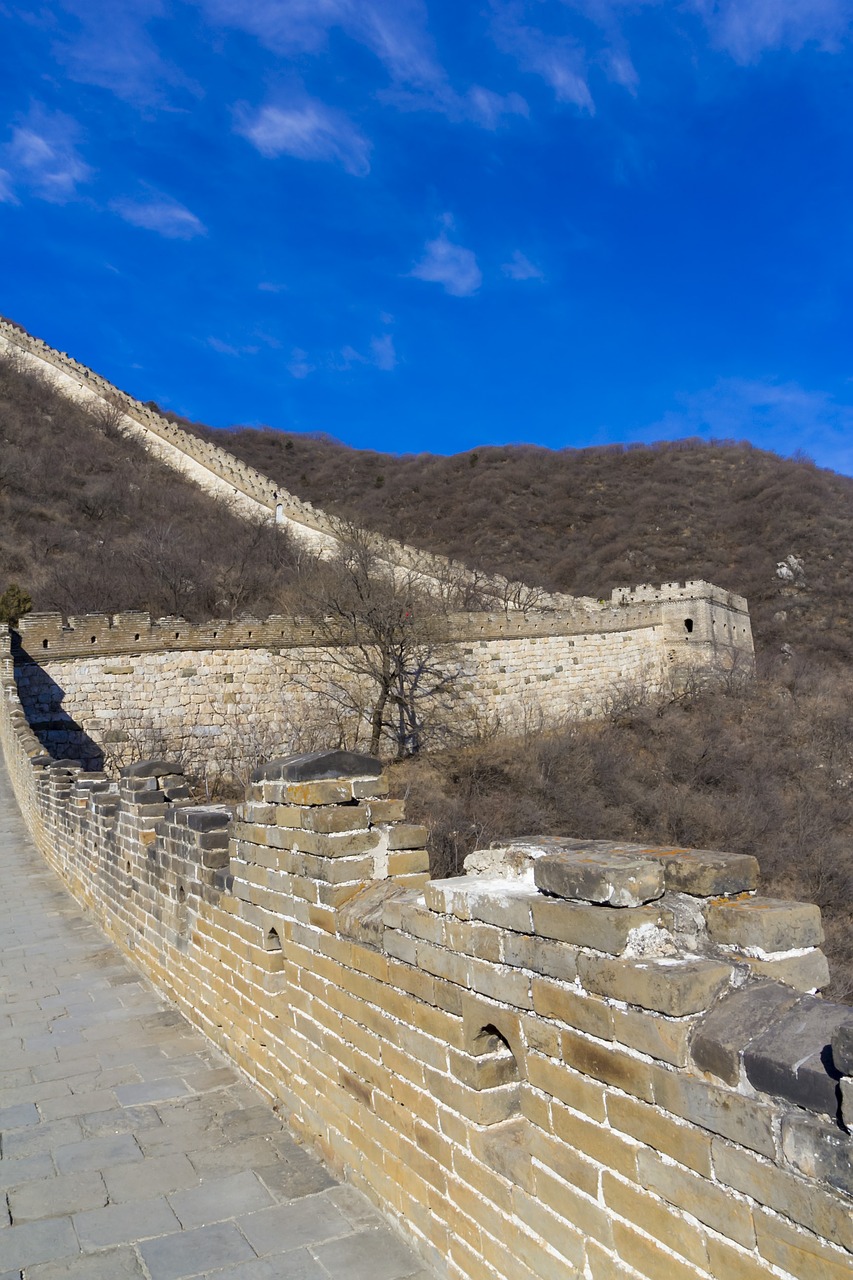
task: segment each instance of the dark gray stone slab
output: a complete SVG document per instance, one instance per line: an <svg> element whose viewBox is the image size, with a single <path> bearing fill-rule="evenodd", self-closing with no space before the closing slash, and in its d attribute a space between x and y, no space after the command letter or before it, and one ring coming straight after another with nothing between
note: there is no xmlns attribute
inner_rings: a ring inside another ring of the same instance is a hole
<svg viewBox="0 0 853 1280"><path fill-rule="evenodd" d="M735 1084L739 1078L741 1055L748 1045L798 1002L800 993L783 984L768 980L752 982L716 1002L697 1024L691 1040L691 1053L697 1066L729 1084Z"/></svg>
<svg viewBox="0 0 853 1280"><path fill-rule="evenodd" d="M784 1155L790 1164L807 1177L818 1179L853 1197L853 1137L835 1124L821 1122L815 1118L793 1114L782 1118L782 1142Z"/></svg>
<svg viewBox="0 0 853 1280"><path fill-rule="evenodd" d="M179 764L174 761L153 760L139 761L122 768L119 776L131 778L157 778L169 775L180 775L184 772Z"/></svg>
<svg viewBox="0 0 853 1280"><path fill-rule="evenodd" d="M853 1018L851 1021L843 1024L833 1033L832 1044L833 1067L843 1076L853 1076Z"/></svg>
<svg viewBox="0 0 853 1280"><path fill-rule="evenodd" d="M382 770L381 761L367 754L341 750L328 750L278 758L264 764L252 773L252 781L278 781L301 782L352 777L378 777Z"/></svg>
<svg viewBox="0 0 853 1280"><path fill-rule="evenodd" d="M421 1264L415 1260L409 1249L385 1227L316 1246L313 1252L334 1280L403 1280L420 1272Z"/></svg>
<svg viewBox="0 0 853 1280"><path fill-rule="evenodd" d="M333 1204L322 1196L318 1196L263 1210L239 1219L237 1223L257 1254L264 1255L317 1244L339 1236L351 1234L348 1221Z"/></svg>
<svg viewBox="0 0 853 1280"><path fill-rule="evenodd" d="M834 1034L841 1026L853 1021L853 1009L846 1005L836 1005L811 996L804 996L746 1048L743 1059L748 1079L756 1089L784 1098L809 1110L836 1117L839 1109L839 1073L834 1065L831 1043Z"/></svg>
<svg viewBox="0 0 853 1280"><path fill-rule="evenodd" d="M196 1187L172 1194L169 1198L170 1205L184 1230L231 1219L243 1214L271 1206L276 1202L252 1171L244 1171L222 1178L207 1179Z"/></svg>

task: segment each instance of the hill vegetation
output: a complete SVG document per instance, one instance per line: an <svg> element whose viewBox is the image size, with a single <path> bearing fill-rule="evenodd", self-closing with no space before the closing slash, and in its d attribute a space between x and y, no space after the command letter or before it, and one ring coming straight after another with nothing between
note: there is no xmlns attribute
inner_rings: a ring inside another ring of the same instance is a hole
<svg viewBox="0 0 853 1280"><path fill-rule="evenodd" d="M768 891L817 901L823 908L836 997L853 999L853 943L847 921L853 892L853 685L850 577L853 566L853 480L741 445L688 442L658 447L551 452L527 447L484 449L455 457L394 457L354 451L332 441L269 431L213 432L194 426L306 499L374 529L550 589L601 596L617 585L701 577L748 595L760 664L758 679L650 704L628 690L614 697L610 717L600 724L532 725L523 739L508 739L496 724L479 739L394 764L397 792L407 795L411 816L429 824L434 874L456 874L474 846L521 834L558 833L726 848L758 855ZM0 596L70 613L140 608L198 619L280 609L305 579L306 565L279 529L252 526L175 474L119 433L109 412L92 414L71 403L15 361L0 360Z"/></svg>

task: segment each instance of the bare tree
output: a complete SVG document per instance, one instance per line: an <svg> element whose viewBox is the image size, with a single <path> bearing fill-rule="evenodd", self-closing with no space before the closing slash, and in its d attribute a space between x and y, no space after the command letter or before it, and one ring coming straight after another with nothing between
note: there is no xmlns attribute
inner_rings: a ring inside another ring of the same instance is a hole
<svg viewBox="0 0 853 1280"><path fill-rule="evenodd" d="M303 580L301 608L313 622L319 642L327 648L331 677L328 694L340 703L348 702L369 724L369 750L377 754L384 738L393 744L397 758L416 753L422 747L425 733L438 714L451 706L460 665L455 649L447 640L445 604L428 593L419 574L394 570L381 558L381 543L372 535L351 525L338 526L339 550L332 559L318 565Z"/></svg>

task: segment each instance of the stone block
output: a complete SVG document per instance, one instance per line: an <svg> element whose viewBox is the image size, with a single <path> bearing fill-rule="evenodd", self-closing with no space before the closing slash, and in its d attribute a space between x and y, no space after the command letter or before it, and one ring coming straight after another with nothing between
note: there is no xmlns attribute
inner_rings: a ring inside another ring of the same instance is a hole
<svg viewBox="0 0 853 1280"><path fill-rule="evenodd" d="M833 1122L829 1124L809 1116L790 1114L782 1117L782 1147L785 1158L797 1171L812 1179L817 1179L853 1197L853 1139Z"/></svg>
<svg viewBox="0 0 853 1280"><path fill-rule="evenodd" d="M846 1076L853 1076L853 1023L842 1023L833 1034L831 1046L832 1047L833 1065L840 1074Z"/></svg>
<svg viewBox="0 0 853 1280"><path fill-rule="evenodd" d="M747 1077L756 1089L783 1098L807 1109L835 1117L838 1110L838 1082L840 1075L834 1064L831 1043L834 1034L845 1024L853 1024L853 1010L848 1006L832 1004L811 996L804 996L766 1030L748 1045L743 1056Z"/></svg>
<svg viewBox="0 0 853 1280"><path fill-rule="evenodd" d="M534 882L541 891L562 898L609 905L613 907L637 907L661 897L664 891L664 872L659 862L625 855L598 853L594 851L564 850L537 859L534 863Z"/></svg>
<svg viewBox="0 0 853 1280"><path fill-rule="evenodd" d="M140 779L159 778L169 775L183 775L183 770L180 765L173 761L157 760L149 760L147 761L139 761L124 767L120 771L120 777Z"/></svg>
<svg viewBox="0 0 853 1280"><path fill-rule="evenodd" d="M428 831L425 826L402 823L392 826L388 834L388 846L389 851L422 849L426 844L428 837Z"/></svg>
<svg viewBox="0 0 853 1280"><path fill-rule="evenodd" d="M213 832L226 830L232 820L232 810L224 806L182 806L177 808L172 816L172 821L180 826L185 826L194 831L203 832Z"/></svg>
<svg viewBox="0 0 853 1280"><path fill-rule="evenodd" d="M793 1006L799 998L796 992L786 985L766 980L758 980L723 996L698 1022L691 1038L691 1052L694 1061L699 1068L733 1085L739 1080L741 1056L746 1046Z"/></svg>
<svg viewBox="0 0 853 1280"><path fill-rule="evenodd" d="M668 928L672 923L672 914L664 908L649 906L630 908L618 908L571 902L540 896L531 902L534 932L541 936L617 955L624 951L633 930Z"/></svg>
<svg viewBox="0 0 853 1280"><path fill-rule="evenodd" d="M716 851L681 848L667 849L646 848L641 846L637 850L647 856L658 856L663 863L667 890L702 897L711 897L752 891L757 888L760 877L759 863L753 856Z"/></svg>
<svg viewBox="0 0 853 1280"><path fill-rule="evenodd" d="M820 990L827 986L831 980L828 962L823 952L818 949L813 949L800 956L783 956L778 959L762 960L746 957L746 963L757 976L767 977L788 985L802 992L808 993Z"/></svg>
<svg viewBox="0 0 853 1280"><path fill-rule="evenodd" d="M286 756L269 761L254 771L251 776L251 781L311 782L330 779L349 778L378 778L382 771L381 762L374 757L360 753L341 750L326 750L306 754Z"/></svg>
<svg viewBox="0 0 853 1280"><path fill-rule="evenodd" d="M613 959L584 955L578 959L579 974L585 987L595 994L677 1017L705 1010L720 991L729 983L732 972L731 966L716 961L690 958L632 959Z"/></svg>
<svg viewBox="0 0 853 1280"><path fill-rule="evenodd" d="M823 941L820 910L816 905L758 896L731 900L715 901L708 904L704 912L710 938L717 944L744 949L759 949L763 952L781 952L817 946Z"/></svg>

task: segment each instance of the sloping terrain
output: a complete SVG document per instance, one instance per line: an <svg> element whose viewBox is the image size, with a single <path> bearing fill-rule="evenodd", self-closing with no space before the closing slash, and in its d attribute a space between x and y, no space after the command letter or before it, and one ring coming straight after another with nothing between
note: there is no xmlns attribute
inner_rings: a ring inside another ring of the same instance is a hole
<svg viewBox="0 0 853 1280"><path fill-rule="evenodd" d="M72 613L149 609L156 616L179 613L193 620L275 610L292 569L292 549L285 534L270 525L252 526L147 453L140 445L120 434L109 410L91 412L58 393L49 382L13 358L0 357L0 594L13 581L30 594L35 608Z"/></svg>
<svg viewBox="0 0 853 1280"><path fill-rule="evenodd" d="M759 654L767 658L789 644L798 654L846 661L853 653L850 583L853 572L853 480L802 461L787 460L744 444L685 441L653 447L613 447L555 451L527 446L484 448L456 456L410 455L399 457L351 449L334 441L265 430L208 431L194 427L288 487L300 497L370 527L474 565L556 591L603 597L615 586L703 578L748 596ZM799 562L780 579L776 566L791 555Z"/></svg>

